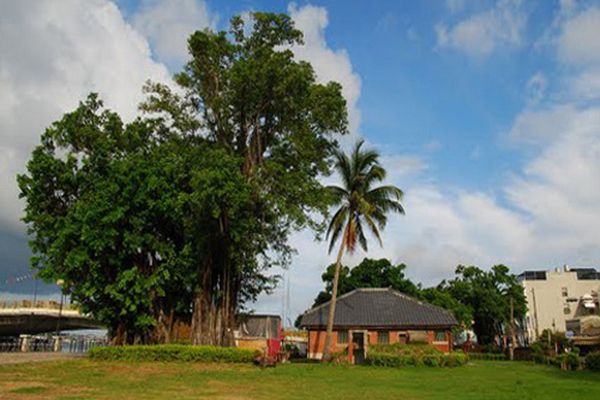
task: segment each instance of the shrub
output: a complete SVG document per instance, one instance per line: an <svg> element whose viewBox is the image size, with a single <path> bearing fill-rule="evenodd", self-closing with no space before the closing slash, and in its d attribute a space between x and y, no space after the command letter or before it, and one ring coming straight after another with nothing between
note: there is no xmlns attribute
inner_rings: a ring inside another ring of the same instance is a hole
<svg viewBox="0 0 600 400"><path fill-rule="evenodd" d="M446 355L442 358L443 366L450 367L458 367L463 366L467 364L469 360L469 358L466 354L462 353L451 353Z"/></svg>
<svg viewBox="0 0 600 400"><path fill-rule="evenodd" d="M423 359L423 365L430 367L441 367L442 365L442 355L428 354L423 356L422 361Z"/></svg>
<svg viewBox="0 0 600 400"><path fill-rule="evenodd" d="M370 349L378 353L396 354L415 355L419 356L429 354L436 354L440 355L444 353L434 346L426 344L404 344L396 343L394 344L375 344L370 346Z"/></svg>
<svg viewBox="0 0 600 400"><path fill-rule="evenodd" d="M555 364L561 368L561 369L576 370L580 369L581 365L580 359L578 355L574 353L564 353L555 358Z"/></svg>
<svg viewBox="0 0 600 400"><path fill-rule="evenodd" d="M465 365L468 361L468 356L462 353L441 354L399 354L371 351L367 359L367 364L376 366L391 367L417 366L440 367L456 367Z"/></svg>
<svg viewBox="0 0 600 400"><path fill-rule="evenodd" d="M348 354L347 350L343 350L343 351L332 352L331 355L330 362L334 364L347 364L348 362Z"/></svg>
<svg viewBox="0 0 600 400"><path fill-rule="evenodd" d="M600 351L596 351L588 354L585 359L585 365L586 369L597 371L600 371Z"/></svg>
<svg viewBox="0 0 600 400"><path fill-rule="evenodd" d="M231 363L253 363L254 350L231 347L201 346L175 345L137 345L133 346L96 347L89 349L89 357L95 360L118 361L167 361Z"/></svg>
<svg viewBox="0 0 600 400"><path fill-rule="evenodd" d="M476 360L485 360L498 361L502 361L507 360L506 356L504 354L486 353L468 353L468 357L471 359Z"/></svg>

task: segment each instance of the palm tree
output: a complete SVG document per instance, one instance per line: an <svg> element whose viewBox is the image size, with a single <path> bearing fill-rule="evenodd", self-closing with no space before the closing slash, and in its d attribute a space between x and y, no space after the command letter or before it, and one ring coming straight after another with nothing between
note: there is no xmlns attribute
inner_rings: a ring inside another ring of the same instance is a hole
<svg viewBox="0 0 600 400"><path fill-rule="evenodd" d="M384 229L387 221L386 214L392 211L404 214L404 210L400 202L404 193L397 187L389 185L374 187L378 182L385 180L386 172L379 162L379 155L376 151L360 149L365 142L361 139L355 146L350 156L338 150L335 155L335 168L342 179L343 186L330 186L326 188L332 197L334 205L339 207L332 218L327 231L327 237L330 238L329 254L340 237L341 241L336 265L328 318L323 361L329 361L340 268L344 252L352 253L356 248L357 243L366 251L368 250L364 227L365 225L383 246L379 231Z"/></svg>

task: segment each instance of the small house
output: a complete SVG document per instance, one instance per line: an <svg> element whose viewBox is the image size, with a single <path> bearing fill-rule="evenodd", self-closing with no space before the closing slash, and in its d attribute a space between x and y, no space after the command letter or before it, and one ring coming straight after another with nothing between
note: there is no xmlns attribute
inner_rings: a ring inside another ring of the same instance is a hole
<svg viewBox="0 0 600 400"><path fill-rule="evenodd" d="M366 288L355 290L338 297L336 304L331 351L335 352L348 350L349 361L359 363L367 356L369 346L374 344L413 343L425 343L430 344L445 352L451 352L453 342L452 329L458 325L457 320L449 311L388 288ZM330 301L307 311L302 317L301 326L308 331L308 358L322 359Z"/></svg>
<svg viewBox="0 0 600 400"><path fill-rule="evenodd" d="M260 350L273 359L279 356L281 349L281 344L283 339L282 334L281 318L276 315L245 314L236 316L237 326L234 334L236 347Z"/></svg>

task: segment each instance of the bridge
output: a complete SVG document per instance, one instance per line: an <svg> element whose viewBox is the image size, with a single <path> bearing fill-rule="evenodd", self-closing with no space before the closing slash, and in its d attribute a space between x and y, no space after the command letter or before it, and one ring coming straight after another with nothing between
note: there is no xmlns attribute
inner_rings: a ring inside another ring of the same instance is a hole
<svg viewBox="0 0 600 400"><path fill-rule="evenodd" d="M102 328L102 325L89 316L81 313L79 309L72 305L61 305L53 301L41 301L34 303L26 300L19 302L14 301L12 302L0 301L0 337L13 336L18 336L24 334L33 335L43 333L61 331L84 329L97 329Z"/></svg>

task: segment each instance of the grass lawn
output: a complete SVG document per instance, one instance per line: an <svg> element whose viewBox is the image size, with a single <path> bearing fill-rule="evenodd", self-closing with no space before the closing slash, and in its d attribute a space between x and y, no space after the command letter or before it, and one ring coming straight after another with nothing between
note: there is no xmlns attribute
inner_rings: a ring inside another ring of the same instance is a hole
<svg viewBox="0 0 600 400"><path fill-rule="evenodd" d="M586 371L562 371L554 368L526 363L475 361L463 368L441 369L423 367L395 369L370 367L297 364L280 365L275 368L265 369L244 365L193 364L175 363L131 363L103 362L81 359L0 367L0 399L185 399L189 398L234 399L461 399L531 399L540 400L561 399L600 399L600 374Z"/></svg>

